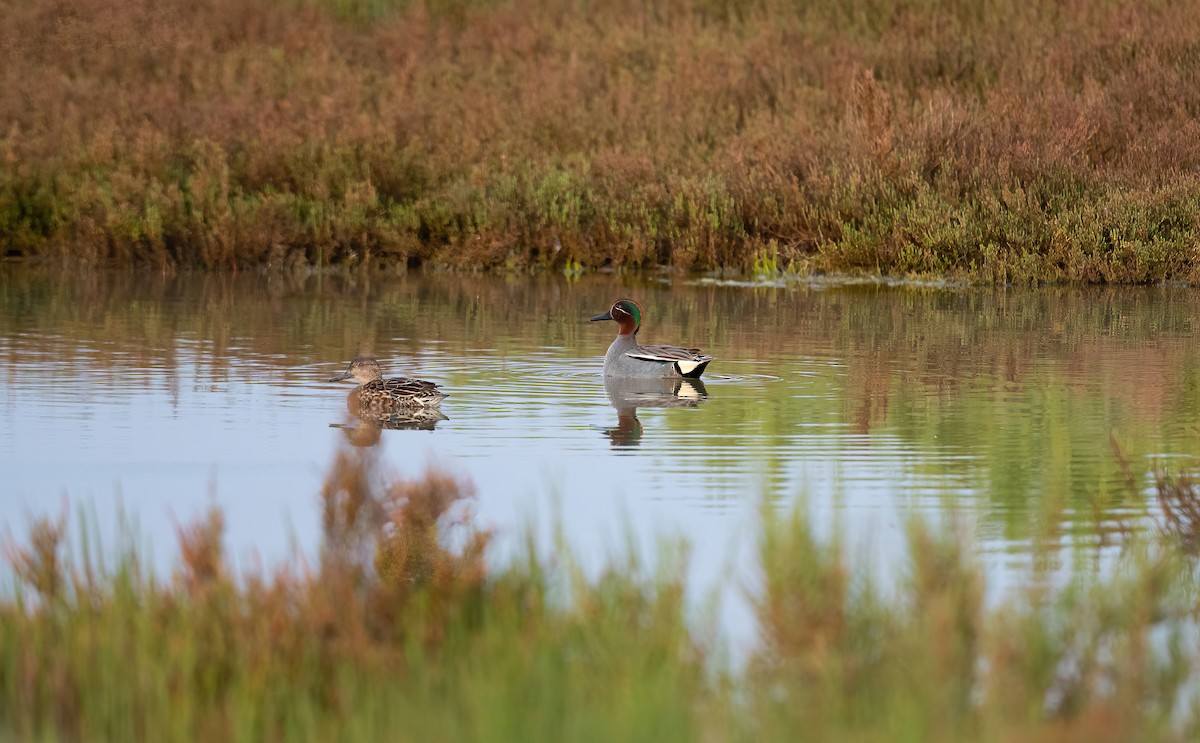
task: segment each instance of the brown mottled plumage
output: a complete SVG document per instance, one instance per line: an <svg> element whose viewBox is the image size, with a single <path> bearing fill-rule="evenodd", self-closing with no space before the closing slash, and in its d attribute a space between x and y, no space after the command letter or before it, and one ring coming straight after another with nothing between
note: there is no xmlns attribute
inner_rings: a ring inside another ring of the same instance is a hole
<svg viewBox="0 0 1200 743"><path fill-rule="evenodd" d="M352 361L346 372L328 380L334 382L352 378L362 383L350 395L360 408L375 411L408 408L436 406L448 395L438 389L436 384L428 381L398 377L383 379L381 367L374 358L359 357Z"/></svg>

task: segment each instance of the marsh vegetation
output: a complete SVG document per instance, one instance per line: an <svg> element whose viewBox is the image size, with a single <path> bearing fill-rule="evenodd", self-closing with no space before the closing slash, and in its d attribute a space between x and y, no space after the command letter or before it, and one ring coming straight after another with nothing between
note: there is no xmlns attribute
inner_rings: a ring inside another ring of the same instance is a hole
<svg viewBox="0 0 1200 743"><path fill-rule="evenodd" d="M1191 673L1196 663L1195 519L1161 518L1159 528L1126 537L1115 567L1099 578L1093 563L1099 552L1079 551L1064 574L1052 549L1002 601L985 601L986 579L962 533L910 522L907 566L894 585L875 585L842 542L817 539L804 511L764 508L753 598L763 640L747 659L732 664L684 588L685 547L665 544L652 569L636 554L615 555L610 569L587 576L563 544L551 560L530 548L502 565L488 565L489 534L473 523L470 484L441 471L389 482L368 453L339 453L321 491L323 536L318 558L269 573L235 574L226 560L220 511L178 528L179 562L166 578L147 568L135 547L101 548L79 521L44 518L4 549L16 579L0 601L0 734L22 739L289 740L433 740L781 740L803 735L871 740L1191 740L1199 732ZM1159 478L1165 513L1196 513L1196 486L1186 479Z"/></svg>
<svg viewBox="0 0 1200 743"><path fill-rule="evenodd" d="M1196 2L876 2L869 0L731 3L695 0L656 3L469 0L295 0L27 3L0 4L0 246L10 258L207 267L427 264L476 268L550 267L576 272L602 266L745 270L776 275L829 271L964 277L984 281L1148 282L1197 279L1200 143L1200 43L1191 31L1200 19Z"/></svg>

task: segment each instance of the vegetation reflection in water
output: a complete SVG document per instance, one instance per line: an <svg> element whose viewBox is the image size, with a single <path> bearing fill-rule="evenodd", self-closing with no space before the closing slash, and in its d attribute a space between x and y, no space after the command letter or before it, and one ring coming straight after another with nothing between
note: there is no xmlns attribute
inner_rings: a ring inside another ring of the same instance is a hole
<svg viewBox="0 0 1200 743"><path fill-rule="evenodd" d="M165 397L172 416L237 404L237 421L199 434L259 433L264 445L248 434L242 455L292 458L280 467L316 467L330 443L312 432L335 423L356 443L391 444L390 457L417 445L448 455L480 482L500 482L513 472L490 469L493 460L528 455L519 465L562 461L566 488L638 488L670 501L674 482L711 500L741 499L764 483L776 497L788 497L803 485L816 499L846 501L872 491L862 508L885 502L934 513L950 506L977 519L982 539L1014 549L1042 529L1042 514L1052 506L1080 539L1145 510L1151 470L1161 461L1188 468L1200 453L1194 420L1200 407L1200 362L1193 339L1200 298L1191 290L1166 288L1010 290L826 285L756 288L604 275L568 282L559 277L492 277L445 275L240 276L35 273L11 270L0 274L0 355L5 375L2 405L33 425L3 438L5 466L59 445L85 454L91 440L73 443L73 435L106 435L111 415L134 397ZM655 396L615 391L599 375L600 358L611 339L586 321L596 308L621 295L637 296L652 319L654 337L675 339L713 352L706 385ZM346 391L323 383L351 357L368 352L451 391L442 420L365 426L336 412ZM1130 495L1114 444L1147 495ZM604 464L611 453L631 452L641 454L624 470ZM87 401L88 415L78 415L63 395ZM249 390L237 403L221 390ZM222 468L221 450L202 462ZM155 408L143 422L152 433L158 412ZM287 429L286 449L270 438Z"/></svg>

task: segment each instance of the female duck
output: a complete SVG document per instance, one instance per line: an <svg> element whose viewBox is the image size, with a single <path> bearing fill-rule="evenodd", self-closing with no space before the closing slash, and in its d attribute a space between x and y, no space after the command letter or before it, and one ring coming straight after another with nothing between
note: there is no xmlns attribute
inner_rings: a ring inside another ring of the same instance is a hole
<svg viewBox="0 0 1200 743"><path fill-rule="evenodd" d="M641 324L642 316L641 306L629 298L616 301L607 313L591 318L592 321L613 320L619 324L618 335L609 348L605 357L604 372L606 377L633 378L699 378L713 357L696 350L667 345L639 345L635 338Z"/></svg>
<svg viewBox="0 0 1200 743"><path fill-rule="evenodd" d="M437 406L448 395L438 389L436 384L428 381L398 377L383 379L381 367L374 358L359 357L353 360L345 372L328 380L334 382L352 378L360 382L359 386L351 392L348 402L361 409L376 411Z"/></svg>

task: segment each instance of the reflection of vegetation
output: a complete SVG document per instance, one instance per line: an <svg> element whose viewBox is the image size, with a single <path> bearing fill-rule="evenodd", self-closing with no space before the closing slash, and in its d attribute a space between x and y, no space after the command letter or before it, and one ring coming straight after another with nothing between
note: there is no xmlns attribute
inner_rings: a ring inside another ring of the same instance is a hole
<svg viewBox="0 0 1200 743"><path fill-rule="evenodd" d="M772 483L790 492L796 485L786 477L810 440L830 455L902 451L905 463L887 476L960 484L963 496L985 498L987 517L1011 535L1028 535L1039 528L1029 519L1051 506L1085 513L1141 507L1143 497L1122 487L1123 477L1109 453L1110 434L1119 437L1139 478L1146 474L1150 456L1200 456L1194 421L1200 406L1200 352L1193 343L1200 299L1188 291L1168 288L1016 291L862 286L808 290L675 285L591 273L567 284L560 277L508 278L451 275L231 276L178 274L152 278L122 273L54 273L0 270L0 359L28 374L75 377L99 389L109 377L150 366L170 371L182 363L204 364L213 377L277 375L284 382L318 375L302 365L340 362L363 351L402 358L405 373L435 374L453 390L489 383L488 360L522 359L534 348L576 368L585 358L598 362L608 341L584 321L619 295L637 294L653 319L653 334L712 349L714 374L761 373L785 377L784 382L754 386L718 383L711 401L688 415L655 416L652 429L690 442L703 433L705 445L695 452L710 473L741 472L741 441L754 440Z"/></svg>
<svg viewBox="0 0 1200 743"><path fill-rule="evenodd" d="M367 455L340 455L322 491L324 536L317 564L267 575L234 575L226 561L219 512L179 530L180 562L169 581L152 578L134 549L107 563L86 539L69 558L65 520L35 523L26 546L7 545L17 586L0 599L0 736L18 739L321 740L787 740L799 738L873 740L1194 739L1200 729L1189 670L1200 660L1193 641L1197 607L1189 559L1167 541L1129 545L1110 579L1082 569L1064 586L1037 569L999 605L985 605L986 578L962 541L914 522L909 529L908 566L893 589L878 590L838 541L820 543L804 517L765 514L755 604L762 639L742 668L726 667L713 639L685 620L684 563L665 551L657 572L647 575L633 555L594 578L586 578L567 554L545 559L530 549L507 565L488 567L490 535L477 529L466 510L470 485L434 471L415 481L384 483Z"/></svg>
<svg viewBox="0 0 1200 743"><path fill-rule="evenodd" d="M895 5L874 0L717 2L713 0L503 3L492 0L163 0L157 4L36 0L8 6L0 36L0 162L0 246L7 255L211 267L436 263L495 267L671 264L686 268L750 267L766 253L777 269L965 274L995 281L1035 279L1122 282L1197 278L1198 191L1195 111L1200 110L1191 4L1031 1L1014 7L980 0Z"/></svg>
<svg viewBox="0 0 1200 743"><path fill-rule="evenodd" d="M1116 433L1127 447L1138 478L1146 475L1150 456L1200 456L1192 421L1200 407L1200 355L1192 339L1198 299L1185 289L992 291L915 288L850 287L796 293L760 289L722 295L712 301L713 337L704 342L718 357L713 368L720 374L730 348L736 361L761 363L737 369L804 375L801 396L780 399L772 387L718 391L731 404L710 406L714 429L760 435L767 441L762 454L772 475L783 471L797 454L796 436L827 436L831 456L856 448L882 454L887 439L898 438L906 459L903 476L937 482L937 490L959 482L962 495L989 498L988 517L999 521L1010 536L1030 534L1038 528L1030 519L1050 506L1088 513L1097 504L1105 511L1142 507L1144 496L1123 487L1124 476L1108 451L1110 434ZM712 460L720 461L720 446L714 442Z"/></svg>

